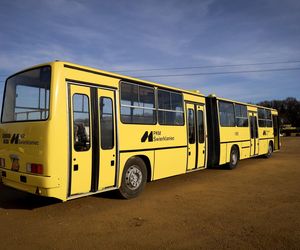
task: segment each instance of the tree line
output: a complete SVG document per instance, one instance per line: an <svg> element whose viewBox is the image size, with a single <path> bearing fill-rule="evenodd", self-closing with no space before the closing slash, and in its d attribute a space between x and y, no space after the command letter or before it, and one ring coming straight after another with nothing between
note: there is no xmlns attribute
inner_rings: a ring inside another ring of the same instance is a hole
<svg viewBox="0 0 300 250"><path fill-rule="evenodd" d="M263 106L273 108L278 110L279 116L281 120L281 124L290 124L294 127L300 127L300 101L293 97L289 97L284 100L263 101L257 104Z"/></svg>

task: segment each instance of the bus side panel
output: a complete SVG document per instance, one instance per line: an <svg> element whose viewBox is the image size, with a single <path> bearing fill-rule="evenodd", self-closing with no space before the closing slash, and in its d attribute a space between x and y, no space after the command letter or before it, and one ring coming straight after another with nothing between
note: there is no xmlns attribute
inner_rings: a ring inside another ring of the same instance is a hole
<svg viewBox="0 0 300 250"><path fill-rule="evenodd" d="M131 151L136 150L143 151L143 149L148 150L154 150L160 148L183 147L187 145L187 133L185 125L179 126L171 126L142 124L125 124L121 122L117 125L119 125L119 143L120 151Z"/></svg>
<svg viewBox="0 0 300 250"><path fill-rule="evenodd" d="M250 157L250 142L248 141L246 142L241 142L227 143L226 160L224 163L228 163L230 160L230 155L232 146L236 145L238 147L239 151L239 159L241 160L246 159Z"/></svg>
<svg viewBox="0 0 300 250"><path fill-rule="evenodd" d="M155 180L175 175L182 174L186 172L186 166L187 152L186 148L175 148L173 149L156 150L155 153L155 157L154 176L154 180Z"/></svg>
<svg viewBox="0 0 300 250"><path fill-rule="evenodd" d="M250 141L246 141L248 142L243 142L241 143L240 152L240 159L245 159L250 157Z"/></svg>
<svg viewBox="0 0 300 250"><path fill-rule="evenodd" d="M250 140L250 131L249 127L221 127L220 125L220 135L221 143L228 143L235 142L239 143L244 142L249 142Z"/></svg>
<svg viewBox="0 0 300 250"><path fill-rule="evenodd" d="M266 154L268 149L268 140L260 140L259 143L259 155Z"/></svg>
<svg viewBox="0 0 300 250"><path fill-rule="evenodd" d="M268 151L268 147L270 140L274 140L274 134L273 127L260 127L258 128L259 136L259 155L266 154Z"/></svg>
<svg viewBox="0 0 300 250"><path fill-rule="evenodd" d="M235 145L238 147L239 151L239 159L241 160L246 159L250 157L250 141L246 141L248 142L244 142L232 143L229 148L230 148L230 150L228 150L228 156L227 160L229 163L230 159L230 152L232 151L230 151L232 146Z"/></svg>
<svg viewBox="0 0 300 250"><path fill-rule="evenodd" d="M249 158L250 154L250 131L249 127L220 127L221 150L220 155L220 164L224 164L229 162L230 160L230 156L231 150L233 145L237 145L239 149L240 156L240 160L241 159Z"/></svg>
<svg viewBox="0 0 300 250"><path fill-rule="evenodd" d="M121 185L123 171L126 163L128 159L129 159L132 157L137 157L141 156L146 157L149 159L151 172L151 178L149 179L153 180L154 164L154 151L144 151L142 152L121 152L120 155L120 163L118 179L117 183L118 183L117 187L120 187Z"/></svg>
<svg viewBox="0 0 300 250"><path fill-rule="evenodd" d="M259 155L263 155L268 153L268 147L270 142L272 142L274 146L274 139L266 139L264 140L260 140L260 142Z"/></svg>

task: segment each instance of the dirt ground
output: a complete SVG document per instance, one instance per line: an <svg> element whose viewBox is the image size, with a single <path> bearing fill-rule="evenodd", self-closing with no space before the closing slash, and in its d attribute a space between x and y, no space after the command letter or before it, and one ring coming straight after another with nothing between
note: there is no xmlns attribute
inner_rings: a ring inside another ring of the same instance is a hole
<svg viewBox="0 0 300 250"><path fill-rule="evenodd" d="M237 169L233 170L204 170L149 183L141 196L132 200L123 200L116 198L114 194L105 194L92 196L62 203L52 199L39 197L14 190L0 185L0 249L83 249L87 248L108 249L167 249L171 248L188 249L300 249L300 137L283 138L283 148L269 159L258 158L241 161Z"/></svg>

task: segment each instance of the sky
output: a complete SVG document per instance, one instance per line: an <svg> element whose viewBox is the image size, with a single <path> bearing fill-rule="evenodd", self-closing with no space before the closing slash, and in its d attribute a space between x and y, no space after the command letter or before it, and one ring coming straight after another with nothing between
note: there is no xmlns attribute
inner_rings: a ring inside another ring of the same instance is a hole
<svg viewBox="0 0 300 250"><path fill-rule="evenodd" d="M300 1L296 0L180 0L126 0L20 0L0 0L0 97L2 101L4 81L6 77L13 73L33 65L55 60L68 61L101 69L116 72L177 87L192 90L198 90L206 95L210 94L241 101L256 103L264 100L281 99L288 97L300 98ZM297 70L264 71L275 69L285 69L292 68ZM247 72L219 74L220 72L245 71ZM186 69L169 69L169 68L201 67ZM155 71L150 69L165 69Z"/></svg>

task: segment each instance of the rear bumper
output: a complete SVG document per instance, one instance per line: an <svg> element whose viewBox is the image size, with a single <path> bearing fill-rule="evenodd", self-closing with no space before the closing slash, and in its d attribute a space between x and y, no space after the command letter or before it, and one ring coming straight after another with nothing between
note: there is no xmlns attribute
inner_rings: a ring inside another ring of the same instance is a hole
<svg viewBox="0 0 300 250"><path fill-rule="evenodd" d="M52 196L51 194L51 190L58 188L59 188L60 185L58 179L52 178L54 177L45 176L41 176L29 174L21 172L18 172L3 168L0 168L0 172L3 184L13 188L27 192L44 196Z"/></svg>

